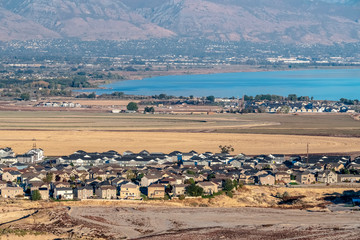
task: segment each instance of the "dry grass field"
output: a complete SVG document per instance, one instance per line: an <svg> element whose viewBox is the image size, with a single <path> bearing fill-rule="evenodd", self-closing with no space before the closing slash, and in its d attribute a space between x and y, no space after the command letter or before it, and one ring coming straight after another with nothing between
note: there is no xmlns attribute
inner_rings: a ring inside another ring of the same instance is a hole
<svg viewBox="0 0 360 240"><path fill-rule="evenodd" d="M18 153L28 150L36 139L37 146L43 148L48 156L66 155L80 149L88 151L106 151L112 149L121 152L126 150L139 151L146 149L153 152L170 152L174 150L186 151L195 150L200 152L205 151L217 151L219 145L230 144L235 147L235 153L256 154L282 153L289 154L300 154L306 152L306 144L310 143L310 153L316 153L359 152L360 138L356 138L360 132L360 122L352 119L349 115L339 114L293 115L250 114L246 115L223 114L215 115L153 115L131 114L91 113L67 112L0 112L0 147L10 146Z"/></svg>

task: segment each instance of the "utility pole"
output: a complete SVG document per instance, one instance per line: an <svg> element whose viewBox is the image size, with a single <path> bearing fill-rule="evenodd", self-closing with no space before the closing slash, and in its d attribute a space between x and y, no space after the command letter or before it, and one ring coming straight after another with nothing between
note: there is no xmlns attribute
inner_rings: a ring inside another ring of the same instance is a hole
<svg viewBox="0 0 360 240"><path fill-rule="evenodd" d="M307 141L307 166L309 163L309 144Z"/></svg>
<svg viewBox="0 0 360 240"><path fill-rule="evenodd" d="M36 149L36 139L34 138L32 139L33 143L33 149Z"/></svg>

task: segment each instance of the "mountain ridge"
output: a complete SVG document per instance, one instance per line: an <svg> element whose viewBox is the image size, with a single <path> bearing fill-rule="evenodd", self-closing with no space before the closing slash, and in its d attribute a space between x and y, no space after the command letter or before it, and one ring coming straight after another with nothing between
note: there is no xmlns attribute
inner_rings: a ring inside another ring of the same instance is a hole
<svg viewBox="0 0 360 240"><path fill-rule="evenodd" d="M0 0L0 10L4 12L0 26L0 41L17 40L63 38L77 38L83 40L145 40L157 38L205 38L216 41L240 41L263 42L275 42L301 44L318 44L351 43L360 41L360 0L320 0L316 1L306 0L195 0L105 0L101 1L91 0ZM19 23L30 25L23 33Z"/></svg>

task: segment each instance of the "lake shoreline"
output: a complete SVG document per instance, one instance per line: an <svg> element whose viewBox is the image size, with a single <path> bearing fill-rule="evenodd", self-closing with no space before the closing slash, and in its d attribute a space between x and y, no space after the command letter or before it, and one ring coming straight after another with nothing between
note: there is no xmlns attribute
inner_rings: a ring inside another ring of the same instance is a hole
<svg viewBox="0 0 360 240"><path fill-rule="evenodd" d="M360 66L319 66L299 67L295 67L289 68L280 66L276 68L272 67L267 67L259 65L235 65L229 66L230 65L225 65L220 67L204 68L183 69L164 71L140 71L136 72L120 71L116 72L123 75L125 79L117 79L111 80L105 84L101 83L95 88L82 88L81 91L85 93L85 90L108 89L100 86L111 84L117 82L132 81L165 76L174 76L197 75L217 74L226 73L230 73L253 72L265 72L288 71L318 70L344 69L360 69Z"/></svg>
<svg viewBox="0 0 360 240"><path fill-rule="evenodd" d="M232 68L212 70L210 74L208 69L197 70L191 72L175 71L159 74L144 75L140 78L126 81L119 81L108 84L101 85L96 89L87 89L77 90L77 92L94 92L98 95L103 94L110 94L114 92L123 92L128 95L147 96L151 96L162 94L177 96L192 96L200 97L212 95L219 98L234 97L238 98L244 95L253 96L260 94L266 94L284 96L291 94L295 94L299 96L308 96L316 99L329 100L339 100L340 98L357 99L360 88L360 68L306 68L279 70L281 69L247 68Z"/></svg>

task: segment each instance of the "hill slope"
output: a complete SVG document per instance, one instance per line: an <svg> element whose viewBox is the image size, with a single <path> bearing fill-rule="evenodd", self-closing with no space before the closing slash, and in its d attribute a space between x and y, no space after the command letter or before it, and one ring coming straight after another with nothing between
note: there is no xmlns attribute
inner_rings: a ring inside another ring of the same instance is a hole
<svg viewBox="0 0 360 240"><path fill-rule="evenodd" d="M0 40L18 39L22 40L31 38L60 37L66 38L71 37L87 40L103 39L108 40L115 40L165 38L175 37L184 38L205 38L213 40L238 41L243 40L257 42L274 42L312 44L329 44L345 42L360 42L360 5L358 0L276 0L272 1L264 0L122 0L106 0L102 1L92 0L0 0L0 6L13 13L4 15L0 26L4 34L0 34ZM36 23L42 26L33 32L31 27L27 31L9 38L13 30L5 23L15 17L33 26Z"/></svg>

